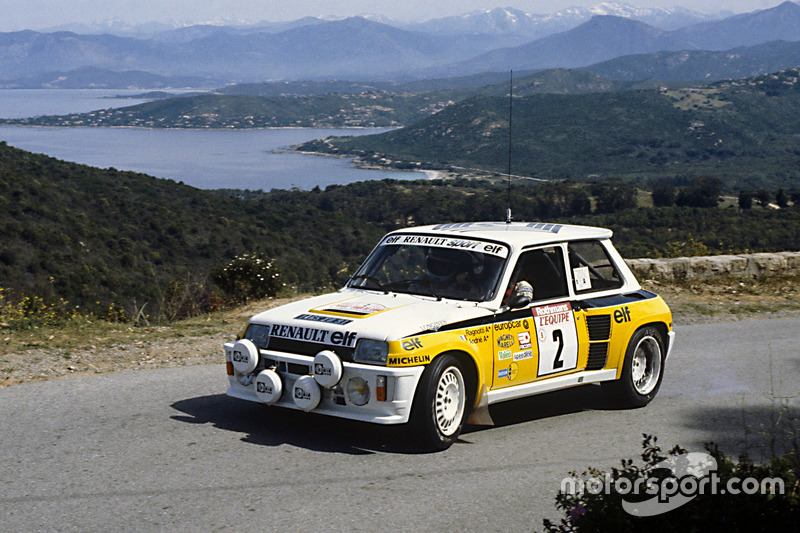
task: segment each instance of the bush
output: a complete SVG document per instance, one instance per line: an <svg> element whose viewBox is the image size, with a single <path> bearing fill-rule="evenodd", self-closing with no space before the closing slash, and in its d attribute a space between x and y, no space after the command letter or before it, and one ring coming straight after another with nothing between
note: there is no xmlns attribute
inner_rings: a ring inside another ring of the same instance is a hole
<svg viewBox="0 0 800 533"><path fill-rule="evenodd" d="M237 302L246 302L253 299L259 299L270 296L275 296L282 285L282 279L273 260L262 257L258 253L249 254L245 253L236 257L223 266L216 269L212 272L212 279L225 294L227 298Z"/></svg>

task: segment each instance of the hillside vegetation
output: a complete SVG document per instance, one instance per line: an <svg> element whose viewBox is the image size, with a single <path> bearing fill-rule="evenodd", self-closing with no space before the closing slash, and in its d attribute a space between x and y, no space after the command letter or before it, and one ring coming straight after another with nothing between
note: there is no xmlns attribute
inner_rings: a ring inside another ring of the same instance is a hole
<svg viewBox="0 0 800 533"><path fill-rule="evenodd" d="M0 307L11 304L34 305L26 299L73 308L117 319L167 319L204 312L247 297L234 285L223 283L213 274L243 255L273 259L282 289L271 288L269 294L340 287L384 232L403 226L457 221L500 220L505 214L507 191L504 183L475 180L374 181L307 191L207 191L135 173L93 168L22 151L0 143L0 300ZM654 208L649 195L617 181L589 185L572 182L533 184L516 182L510 197L515 219L569 222L611 227L616 233L615 241L625 257L638 257L800 249L800 210L792 204L783 209L716 207L720 188L693 181L678 189L677 204Z"/></svg>
<svg viewBox="0 0 800 533"><path fill-rule="evenodd" d="M231 86L214 93L172 97L121 108L106 109L60 116L41 116L13 119L0 119L0 123L27 126L189 128L243 129L278 127L338 128L343 127L396 127L410 124L440 111L449 105L478 95L508 95L508 74L488 73L469 77L401 83L308 82L243 84ZM570 94L626 90L654 86L653 82L613 81L600 75L578 70L554 69L518 77L515 83L515 95L552 94Z"/></svg>
<svg viewBox="0 0 800 533"><path fill-rule="evenodd" d="M360 260L380 233L331 208L327 210L283 203L274 195L247 202L169 181L130 172L92 168L22 151L0 142L0 285L7 297L36 296L52 302L60 298L101 314L113 303L123 306L128 316L135 317L146 303L145 313L155 316L166 306L209 304L193 300L215 296L206 291L209 272L242 252L258 252L278 260L289 284L302 280L308 287L326 287L337 272Z"/></svg>
<svg viewBox="0 0 800 533"><path fill-rule="evenodd" d="M774 74L715 84L702 88L646 90L564 95L544 94L514 98L511 154L514 173L548 179L586 179L614 177L629 179L710 176L721 179L728 188L791 187L800 176L797 137L800 133L800 68ZM453 105L413 125L379 135L327 139L304 144L302 150L357 155L366 163L393 166L456 170L465 168L501 172L508 167L509 101L507 97L478 96Z"/></svg>

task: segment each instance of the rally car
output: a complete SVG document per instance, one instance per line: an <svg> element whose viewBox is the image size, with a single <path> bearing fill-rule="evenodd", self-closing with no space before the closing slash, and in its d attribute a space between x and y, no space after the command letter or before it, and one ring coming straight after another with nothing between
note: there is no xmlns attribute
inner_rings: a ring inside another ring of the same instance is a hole
<svg viewBox="0 0 800 533"><path fill-rule="evenodd" d="M544 223L472 222L409 228L387 233L341 290L278 307L253 316L238 341L224 344L230 396L259 403L380 424L410 424L421 446L443 450L457 440L465 423L490 424L490 404L585 384L599 384L620 406L643 407L657 394L674 337L671 311L657 294L643 290L611 242L612 231L602 228Z"/></svg>

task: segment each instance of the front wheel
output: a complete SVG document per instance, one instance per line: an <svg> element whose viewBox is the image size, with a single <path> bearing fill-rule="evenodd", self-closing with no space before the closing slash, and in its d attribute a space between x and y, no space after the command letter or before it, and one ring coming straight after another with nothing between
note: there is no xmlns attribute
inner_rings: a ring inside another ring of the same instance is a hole
<svg viewBox="0 0 800 533"><path fill-rule="evenodd" d="M448 449L458 438L464 424L467 396L462 364L453 355L443 355L436 358L425 370L419 382L412 409L412 424L423 447L438 450Z"/></svg>
<svg viewBox="0 0 800 533"><path fill-rule="evenodd" d="M644 326L636 331L630 339L626 352L621 377L616 381L602 383L603 389L613 401L622 407L640 407L646 405L654 398L660 387L663 375L665 350L662 336L659 330L652 326Z"/></svg>

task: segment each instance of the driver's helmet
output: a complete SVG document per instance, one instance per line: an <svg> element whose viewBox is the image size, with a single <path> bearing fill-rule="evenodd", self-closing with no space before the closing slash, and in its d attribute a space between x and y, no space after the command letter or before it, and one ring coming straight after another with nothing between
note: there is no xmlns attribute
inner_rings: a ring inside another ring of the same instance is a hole
<svg viewBox="0 0 800 533"><path fill-rule="evenodd" d="M463 272L468 272L471 264L471 259L469 253L461 250L433 247L429 249L426 259L426 265L428 277L437 282L445 282Z"/></svg>

